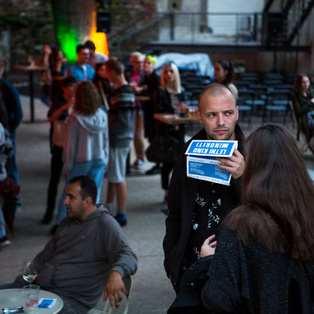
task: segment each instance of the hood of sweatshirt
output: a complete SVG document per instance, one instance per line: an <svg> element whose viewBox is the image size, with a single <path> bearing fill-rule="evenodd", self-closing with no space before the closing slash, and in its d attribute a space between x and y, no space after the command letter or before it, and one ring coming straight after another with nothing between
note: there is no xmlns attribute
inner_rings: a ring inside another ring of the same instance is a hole
<svg viewBox="0 0 314 314"><path fill-rule="evenodd" d="M103 110L99 108L94 115L90 116L88 116L82 115L76 112L71 113L78 121L80 125L84 128L90 133L98 133L102 131L108 127L108 120L107 115Z"/></svg>

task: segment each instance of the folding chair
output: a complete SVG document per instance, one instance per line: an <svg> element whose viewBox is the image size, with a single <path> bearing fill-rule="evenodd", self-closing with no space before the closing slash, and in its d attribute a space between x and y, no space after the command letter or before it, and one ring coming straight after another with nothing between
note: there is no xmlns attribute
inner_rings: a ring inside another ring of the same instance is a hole
<svg viewBox="0 0 314 314"><path fill-rule="evenodd" d="M105 301L104 302L103 297L102 295L100 299L98 302L95 307L96 308L91 309L87 314L108 314L112 313L113 310L110 306L109 298ZM120 305L119 310L124 304L124 307L123 314L127 314L128 312L128 305L132 289L133 284L133 280L132 276L130 276L123 279L124 284L125 288L128 292L128 296L125 301L123 301Z"/></svg>
<svg viewBox="0 0 314 314"><path fill-rule="evenodd" d="M263 119L263 123L265 123L267 115L269 115L271 121L273 120L273 116L276 115L282 114L283 118L283 125L285 125L286 119L287 116L290 110L290 91L272 91L268 93L268 100L267 104L265 108Z"/></svg>
<svg viewBox="0 0 314 314"><path fill-rule="evenodd" d="M251 118L252 114L255 95L254 91L249 91L245 90L244 92L242 89L240 93L239 91L239 96L237 100L237 104L240 114L240 118L242 118L243 119L245 115L247 117L248 125L248 129L250 128L251 124Z"/></svg>

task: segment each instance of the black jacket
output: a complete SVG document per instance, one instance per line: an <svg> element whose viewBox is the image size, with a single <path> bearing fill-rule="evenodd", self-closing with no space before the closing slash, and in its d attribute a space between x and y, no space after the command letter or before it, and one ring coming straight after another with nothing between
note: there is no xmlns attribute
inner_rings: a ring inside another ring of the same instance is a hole
<svg viewBox="0 0 314 314"><path fill-rule="evenodd" d="M314 297L313 293L314 277L314 261L303 262L309 278L309 283L305 275L297 261L291 258L289 253L269 252L252 238L250 240L248 245L244 245L237 237L236 232L223 227L220 231L217 241L217 246L213 257L209 266L208 279L202 291L202 301L204 305L214 313L234 313L287 314L291 313L300 314L308 314L313 313L314 308L313 303Z"/></svg>
<svg viewBox="0 0 314 314"><path fill-rule="evenodd" d="M182 275L181 272L182 263L192 227L192 219L195 203L196 196L198 192L200 181L186 176L186 155L181 154L175 166L169 188L168 201L169 214L166 220L166 234L163 243L165 257L164 266L168 277L170 277L175 289L177 290ZM231 179L230 186L215 184L212 185L212 189L215 189L216 195L220 195L223 206L222 210L225 211L221 214L222 218L239 204L241 193L241 177L235 180ZM244 154L243 144L244 140L243 134L238 124L235 130L238 143L238 149L243 156ZM204 128L190 140L199 139L202 140L206 139L206 134ZM185 146L188 147L190 141Z"/></svg>

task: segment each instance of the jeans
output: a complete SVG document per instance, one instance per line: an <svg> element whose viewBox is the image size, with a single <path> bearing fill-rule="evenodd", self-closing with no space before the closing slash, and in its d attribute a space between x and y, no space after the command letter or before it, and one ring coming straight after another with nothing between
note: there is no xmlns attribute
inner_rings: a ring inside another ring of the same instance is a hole
<svg viewBox="0 0 314 314"><path fill-rule="evenodd" d="M5 222L3 214L1 204L0 207L0 239L1 239L6 236Z"/></svg>
<svg viewBox="0 0 314 314"><path fill-rule="evenodd" d="M10 157L8 159L6 163L7 176L10 177L15 185L19 185L20 184L17 167L16 164L16 131L13 131L11 134L11 138L15 145L15 149L13 155Z"/></svg>
<svg viewBox="0 0 314 314"><path fill-rule="evenodd" d="M66 216L66 208L63 203L66 197L65 193L65 189L67 185L71 178L82 175L87 175L95 181L97 188L97 198L96 203L99 203L101 192L101 187L103 179L104 173L105 168L107 164L107 161L103 159L96 159L98 160L93 160L79 163L75 163L72 168L70 175L67 177L65 186L64 191L60 199L59 203L57 219L57 223L60 223Z"/></svg>

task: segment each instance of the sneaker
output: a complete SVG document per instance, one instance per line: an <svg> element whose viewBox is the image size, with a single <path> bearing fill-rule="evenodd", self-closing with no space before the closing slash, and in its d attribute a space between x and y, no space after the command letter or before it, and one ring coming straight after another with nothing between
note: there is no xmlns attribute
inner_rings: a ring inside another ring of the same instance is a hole
<svg viewBox="0 0 314 314"><path fill-rule="evenodd" d="M156 165L149 170L144 173L147 175L151 175L160 174L161 170L161 167L157 165Z"/></svg>
<svg viewBox="0 0 314 314"><path fill-rule="evenodd" d="M0 247L5 247L11 245L11 241L6 237L8 236L4 236L4 237L0 239Z"/></svg>
<svg viewBox="0 0 314 314"><path fill-rule="evenodd" d="M119 213L114 217L120 225L122 227L124 227L127 223L126 215L125 214L121 214Z"/></svg>
<svg viewBox="0 0 314 314"><path fill-rule="evenodd" d="M144 161L141 159L137 159L132 165L132 167L139 170L143 168L144 166Z"/></svg>

